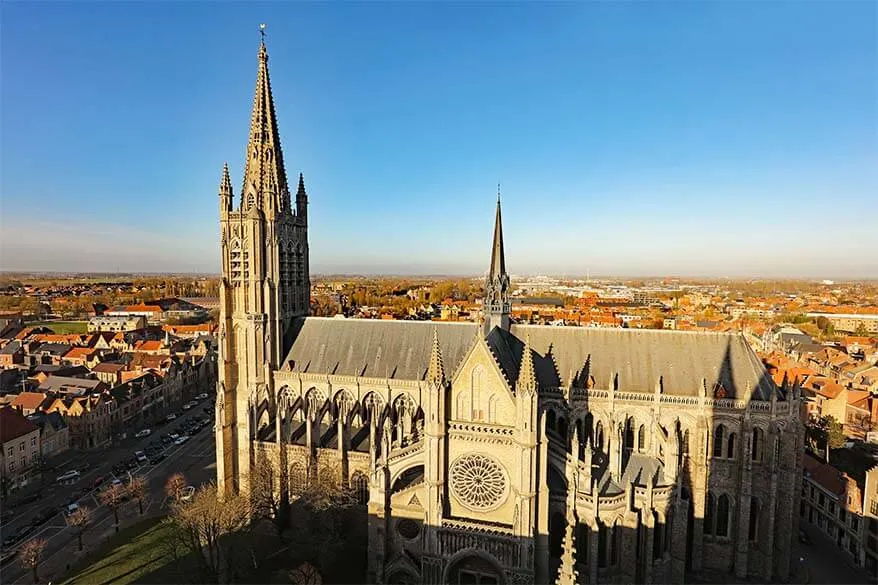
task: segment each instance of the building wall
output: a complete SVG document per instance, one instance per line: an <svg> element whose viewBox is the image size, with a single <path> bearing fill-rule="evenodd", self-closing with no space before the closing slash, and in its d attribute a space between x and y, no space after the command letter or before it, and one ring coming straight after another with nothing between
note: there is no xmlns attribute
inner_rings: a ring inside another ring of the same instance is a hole
<svg viewBox="0 0 878 585"><path fill-rule="evenodd" d="M40 439L39 428L2 444L2 464L0 468L4 477L14 482L20 481L26 477L40 454Z"/></svg>

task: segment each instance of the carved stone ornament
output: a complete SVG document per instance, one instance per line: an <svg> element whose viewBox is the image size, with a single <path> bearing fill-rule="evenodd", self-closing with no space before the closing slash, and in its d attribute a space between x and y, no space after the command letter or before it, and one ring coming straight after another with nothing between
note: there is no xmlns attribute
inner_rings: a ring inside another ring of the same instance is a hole
<svg viewBox="0 0 878 585"><path fill-rule="evenodd" d="M501 465L491 457L481 454L468 454L457 459L452 465L450 471L450 482L453 494L462 505L474 511L489 511L497 508L506 500L509 487L505 471Z"/></svg>

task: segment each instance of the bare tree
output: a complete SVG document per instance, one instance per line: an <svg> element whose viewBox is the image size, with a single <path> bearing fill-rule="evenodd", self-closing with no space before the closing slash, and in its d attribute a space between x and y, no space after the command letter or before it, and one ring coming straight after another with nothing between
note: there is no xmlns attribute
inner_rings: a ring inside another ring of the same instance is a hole
<svg viewBox="0 0 878 585"><path fill-rule="evenodd" d="M33 583L38 583L38 568L42 560L42 556L48 541L41 539L34 539L23 544L19 550L19 561L22 567L32 571L33 579Z"/></svg>
<svg viewBox="0 0 878 585"><path fill-rule="evenodd" d="M146 480L142 477L138 476L133 478L126 488L126 492L128 497L137 501L139 509L139 514L143 516L144 510L144 503L148 497L148 488Z"/></svg>
<svg viewBox="0 0 878 585"><path fill-rule="evenodd" d="M92 519L92 510L85 506L80 506L67 517L67 524L75 529L78 539L78 547L79 551L83 551L83 535L90 526Z"/></svg>
<svg viewBox="0 0 878 585"><path fill-rule="evenodd" d="M242 495L227 495L220 498L216 485L212 483L197 490L191 500L185 502L180 501L173 505L172 518L186 544L188 551L195 554L205 572L205 577L224 583L232 563L232 550L235 539L230 537L238 533L242 533L249 525L251 514L250 499Z"/></svg>
<svg viewBox="0 0 878 585"><path fill-rule="evenodd" d="M322 585L323 581L319 571L311 563L305 562L289 573L290 581L295 585Z"/></svg>
<svg viewBox="0 0 878 585"><path fill-rule="evenodd" d="M102 504L112 511L114 515L115 525L115 531L119 532L119 511L121 507L127 499L127 488L120 484L112 484L100 493L99 498Z"/></svg>
<svg viewBox="0 0 878 585"><path fill-rule="evenodd" d="M178 472L170 476L167 480L165 486L165 493L167 497L171 499L173 503L177 504L181 501L189 482L183 474Z"/></svg>
<svg viewBox="0 0 878 585"><path fill-rule="evenodd" d="M279 466L263 454L257 458L250 475L251 489L251 500L255 516L270 519L280 538L289 524L289 509L288 480L285 473L279 473Z"/></svg>

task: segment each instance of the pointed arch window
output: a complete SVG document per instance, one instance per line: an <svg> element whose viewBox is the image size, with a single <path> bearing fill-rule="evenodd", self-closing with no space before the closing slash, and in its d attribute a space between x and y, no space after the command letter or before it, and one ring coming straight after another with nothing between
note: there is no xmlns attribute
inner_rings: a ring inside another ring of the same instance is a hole
<svg viewBox="0 0 878 585"><path fill-rule="evenodd" d="M594 445L598 451L603 452L604 448L604 433L602 423L601 421L598 421L595 427L594 441Z"/></svg>
<svg viewBox="0 0 878 585"><path fill-rule="evenodd" d="M703 533L707 535L713 535L714 533L715 508L716 504L714 494L708 493L706 504Z"/></svg>
<svg viewBox="0 0 878 585"><path fill-rule="evenodd" d="M736 433L732 432L728 436L726 453L728 458L732 459L735 458L736 437Z"/></svg>
<svg viewBox="0 0 878 585"><path fill-rule="evenodd" d="M758 462L762 462L762 446L764 435L762 429L757 427L753 429L752 434L751 455L751 459Z"/></svg>
<svg viewBox="0 0 878 585"><path fill-rule="evenodd" d="M759 501L751 498L749 516L749 524L748 535L749 541L754 542L758 541L758 529L760 513L759 507L760 509Z"/></svg>
<svg viewBox="0 0 878 585"><path fill-rule="evenodd" d="M685 456L689 457L689 431L688 429L683 432L682 447L682 452Z"/></svg>
<svg viewBox="0 0 878 585"><path fill-rule="evenodd" d="M725 426L721 424L716 427L714 435L713 448L713 457L718 458L723 457L723 445L725 433Z"/></svg>
<svg viewBox="0 0 878 585"><path fill-rule="evenodd" d="M642 453L646 451L646 439L645 426L640 424L638 431L638 451Z"/></svg>
<svg viewBox="0 0 878 585"><path fill-rule="evenodd" d="M727 537L729 533L730 515L730 509L731 507L729 495L723 494L717 499L716 520L716 529L715 534L719 537Z"/></svg>
<svg viewBox="0 0 878 585"><path fill-rule="evenodd" d="M665 525L657 512L653 510L653 545L652 549L653 555L653 559L656 560L661 558L664 551L665 529Z"/></svg>

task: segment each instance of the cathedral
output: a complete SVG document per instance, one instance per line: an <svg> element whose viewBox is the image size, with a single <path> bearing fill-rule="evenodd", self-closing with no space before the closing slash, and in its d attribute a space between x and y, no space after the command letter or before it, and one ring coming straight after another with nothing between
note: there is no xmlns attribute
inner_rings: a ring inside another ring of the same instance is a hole
<svg viewBox="0 0 878 585"><path fill-rule="evenodd" d="M787 581L796 562L803 437L798 387L777 387L743 337L739 334L520 325L512 321L499 199L496 211L481 323L394 321L309 317L308 196L300 173L294 200L286 177L264 42L259 45L257 77L242 190L235 198L227 166L223 171L219 190L222 269L217 416L217 474L221 493L246 492L256 458L269 456L286 470L278 488L293 497L311 478L326 471L354 492L368 512L368 581L376 583L510 584L528 583L683 583L693 576L739 581L746 579Z"/></svg>

